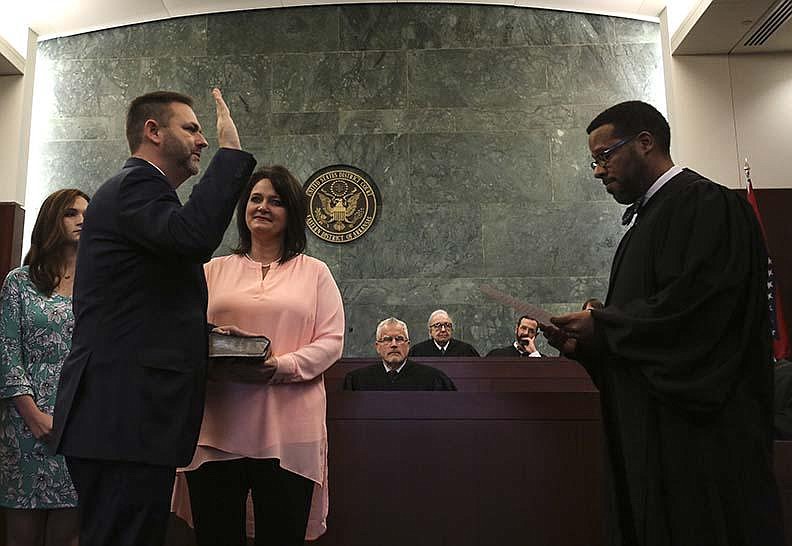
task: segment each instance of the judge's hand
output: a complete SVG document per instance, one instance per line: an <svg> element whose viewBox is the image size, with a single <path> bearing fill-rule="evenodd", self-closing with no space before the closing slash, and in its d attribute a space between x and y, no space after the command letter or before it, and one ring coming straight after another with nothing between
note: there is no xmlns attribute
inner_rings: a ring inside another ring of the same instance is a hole
<svg viewBox="0 0 792 546"><path fill-rule="evenodd" d="M521 345L522 345L524 350L530 354L538 351L535 344L535 338L528 338L520 340Z"/></svg>
<svg viewBox="0 0 792 546"><path fill-rule="evenodd" d="M571 313L551 318L552 324L561 330L568 337L576 340L582 344L588 344L593 341L594 333L594 322L590 311L581 311L579 312Z"/></svg>
<svg viewBox="0 0 792 546"><path fill-rule="evenodd" d="M235 359L231 358L225 359L221 358L210 359L208 373L208 378L213 381L259 384L268 384L277 370L277 364L274 357L270 357L263 361L256 361L250 362L243 359Z"/></svg>
<svg viewBox="0 0 792 546"><path fill-rule="evenodd" d="M577 340L568 336L564 331L550 324L542 327L542 333L551 345L559 350L562 355L569 356L574 355L577 349Z"/></svg>
<svg viewBox="0 0 792 546"><path fill-rule="evenodd" d="M213 88L212 93L216 104L217 118L217 125L218 145L222 147L240 150L241 145L236 125L231 117L229 108L223 98L221 91L217 88Z"/></svg>

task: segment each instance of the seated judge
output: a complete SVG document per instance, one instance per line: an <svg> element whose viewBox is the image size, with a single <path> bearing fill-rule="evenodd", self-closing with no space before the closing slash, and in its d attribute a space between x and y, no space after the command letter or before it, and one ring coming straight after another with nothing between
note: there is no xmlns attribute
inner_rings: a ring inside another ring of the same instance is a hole
<svg viewBox="0 0 792 546"><path fill-rule="evenodd" d="M451 318L445 310L439 309L430 314L428 322L428 330L430 338L415 345L410 351L409 356L414 357L464 356L480 357L479 353L473 346L460 340L453 339L453 323Z"/></svg>
<svg viewBox="0 0 792 546"><path fill-rule="evenodd" d="M383 362L349 372L345 377L343 390L426 390L453 391L457 390L453 382L441 371L435 368L413 362L407 358L410 345L407 325L393 316L380 322L377 326L375 348Z"/></svg>
<svg viewBox="0 0 792 546"><path fill-rule="evenodd" d="M535 341L539 328L538 322L529 316L524 315L519 318L515 328L515 340L511 345L491 350L486 356L511 357L539 357L544 356L536 348Z"/></svg>

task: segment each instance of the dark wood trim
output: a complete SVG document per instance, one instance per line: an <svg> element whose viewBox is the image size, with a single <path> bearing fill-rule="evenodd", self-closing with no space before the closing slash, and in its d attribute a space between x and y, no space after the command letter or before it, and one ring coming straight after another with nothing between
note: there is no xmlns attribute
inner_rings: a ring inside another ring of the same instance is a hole
<svg viewBox="0 0 792 546"><path fill-rule="evenodd" d="M2 202L0 205L0 279L4 279L8 271L21 265L21 258L24 224L24 210L18 203L12 202Z"/></svg>

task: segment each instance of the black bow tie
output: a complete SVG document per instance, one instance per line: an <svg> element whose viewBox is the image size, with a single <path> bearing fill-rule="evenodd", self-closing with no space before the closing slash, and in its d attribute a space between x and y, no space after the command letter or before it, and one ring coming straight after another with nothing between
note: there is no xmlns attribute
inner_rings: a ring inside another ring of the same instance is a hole
<svg viewBox="0 0 792 546"><path fill-rule="evenodd" d="M644 197L642 196L625 210L622 217L622 225L624 226L629 225L637 214L644 201Z"/></svg>

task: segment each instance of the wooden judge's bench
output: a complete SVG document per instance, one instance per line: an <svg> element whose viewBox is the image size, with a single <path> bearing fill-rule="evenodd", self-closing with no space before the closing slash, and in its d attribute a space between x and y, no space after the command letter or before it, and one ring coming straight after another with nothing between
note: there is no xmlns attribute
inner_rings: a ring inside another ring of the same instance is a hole
<svg viewBox="0 0 792 546"><path fill-rule="evenodd" d="M341 392L345 372L379 360L343 360L325 374L328 392L329 476L331 502L328 532L315 544L341 546L537 545L569 545L592 546L601 544L601 440L597 391L579 364L555 358L525 359L429 358L416 360L442 369L455 383L460 392Z"/></svg>
<svg viewBox="0 0 792 546"><path fill-rule="evenodd" d="M335 365L325 374L328 396L330 514L327 533L314 543L318 546L478 546L501 545L564 546L603 546L602 440L598 394L583 368L575 362L557 358L519 359L429 358L416 360L442 369L455 383L460 392L341 392L343 377L350 370L377 362L373 359L345 359ZM776 472L788 522L792 521L792 442L776 442Z"/></svg>
<svg viewBox="0 0 792 546"><path fill-rule="evenodd" d="M427 358L415 360L441 368L457 385L459 392L342 392L343 377L349 371L379 361L374 359L343 359L325 374L328 396L330 514L327 533L311 545L322 546L602 546L602 446L598 394L584 370L576 362L554 358L522 360L465 358L451 359ZM792 521L792 442L775 442L775 468L787 523ZM182 521L173 516L167 546L195 546L191 529Z"/></svg>
<svg viewBox="0 0 792 546"><path fill-rule="evenodd" d="M602 440L598 393L583 369L575 362L557 358L528 359L424 358L415 360L441 368L457 385L459 392L342 392L343 377L348 371L380 361L373 359L343 359L325 374L328 396L330 514L327 533L310 545L327 546L603 546ZM787 522L792 522L792 442L775 442L775 468ZM195 546L192 532L181 520L173 519L167 546Z"/></svg>

